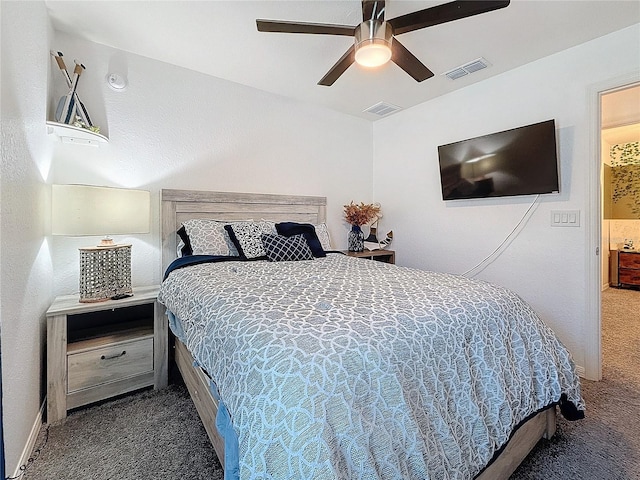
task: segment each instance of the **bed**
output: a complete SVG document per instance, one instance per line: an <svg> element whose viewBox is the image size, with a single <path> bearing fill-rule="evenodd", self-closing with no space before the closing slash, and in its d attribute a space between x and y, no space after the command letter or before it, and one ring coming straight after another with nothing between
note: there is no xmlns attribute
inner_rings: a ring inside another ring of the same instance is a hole
<svg viewBox="0 0 640 480"><path fill-rule="evenodd" d="M175 360L226 474L224 478L398 478L507 479L537 442L554 434L557 404L568 419L582 418L584 407L575 368L566 349L521 299L506 289L452 275L425 272L329 253L324 257L295 262L205 260L173 270L162 284L159 300L167 306L171 329L176 336ZM326 221L326 198L320 197L172 190L162 190L162 248L163 270L177 259L179 227L191 219L214 219L231 223L249 219L319 225Z"/></svg>

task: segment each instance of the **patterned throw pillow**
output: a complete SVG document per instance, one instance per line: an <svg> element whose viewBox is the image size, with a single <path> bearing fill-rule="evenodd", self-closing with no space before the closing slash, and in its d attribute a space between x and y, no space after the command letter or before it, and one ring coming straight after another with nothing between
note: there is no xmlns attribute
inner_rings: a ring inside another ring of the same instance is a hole
<svg viewBox="0 0 640 480"><path fill-rule="evenodd" d="M193 255L211 255L234 256L240 255L223 226L228 222L206 219L192 219L184 222L184 227L188 236L191 246Z"/></svg>
<svg viewBox="0 0 640 480"><path fill-rule="evenodd" d="M301 234L303 235L315 258L316 257L326 257L326 254L318 238L314 227L312 224L308 224L293 222L282 222L276 224L276 229L279 234L288 237Z"/></svg>
<svg viewBox="0 0 640 480"><path fill-rule="evenodd" d="M324 222L320 224L314 225L317 236L322 246L323 250L328 251L332 250L332 247L328 230L327 226Z"/></svg>
<svg viewBox="0 0 640 480"><path fill-rule="evenodd" d="M261 234L276 234L275 223L268 221L258 221L256 222L231 222L224 226L231 240L235 246L241 258L248 259L262 259L266 258L266 253L261 240Z"/></svg>
<svg viewBox="0 0 640 480"><path fill-rule="evenodd" d="M270 234L262 234L261 239L268 259L275 262L282 261L314 260L314 256L306 240L302 234L295 235L288 237Z"/></svg>

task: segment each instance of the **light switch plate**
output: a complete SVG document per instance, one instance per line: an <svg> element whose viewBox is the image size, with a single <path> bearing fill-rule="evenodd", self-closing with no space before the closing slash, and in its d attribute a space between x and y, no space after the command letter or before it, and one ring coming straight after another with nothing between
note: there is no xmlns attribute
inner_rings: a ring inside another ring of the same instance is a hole
<svg viewBox="0 0 640 480"><path fill-rule="evenodd" d="M580 227L580 210L551 210L551 226L560 227Z"/></svg>

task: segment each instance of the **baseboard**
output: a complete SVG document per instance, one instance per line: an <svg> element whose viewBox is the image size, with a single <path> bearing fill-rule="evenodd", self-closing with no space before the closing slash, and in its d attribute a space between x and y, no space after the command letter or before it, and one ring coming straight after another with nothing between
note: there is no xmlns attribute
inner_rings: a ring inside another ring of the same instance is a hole
<svg viewBox="0 0 640 480"><path fill-rule="evenodd" d="M46 403L46 397L45 397L33 425L25 446L19 459L18 465L16 467L12 477L18 477L21 473L21 467L28 464L29 458L31 458L42 424Z"/></svg>
<svg viewBox="0 0 640 480"><path fill-rule="evenodd" d="M586 369L582 366L578 365L576 367L576 372L580 378L585 378Z"/></svg>

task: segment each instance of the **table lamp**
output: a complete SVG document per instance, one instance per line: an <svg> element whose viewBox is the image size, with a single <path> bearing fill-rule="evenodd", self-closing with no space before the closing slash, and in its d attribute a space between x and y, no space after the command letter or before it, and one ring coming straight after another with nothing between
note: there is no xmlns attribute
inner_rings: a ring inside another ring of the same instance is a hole
<svg viewBox="0 0 640 480"><path fill-rule="evenodd" d="M80 248L80 302L88 303L133 296L131 282L131 245L115 244L109 235L150 233L150 191L83 185L52 185L52 234L70 236L105 236L99 245Z"/></svg>

